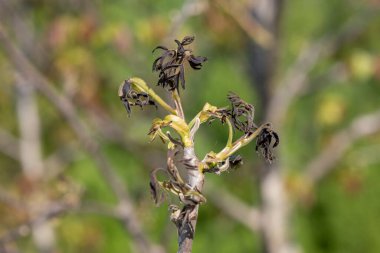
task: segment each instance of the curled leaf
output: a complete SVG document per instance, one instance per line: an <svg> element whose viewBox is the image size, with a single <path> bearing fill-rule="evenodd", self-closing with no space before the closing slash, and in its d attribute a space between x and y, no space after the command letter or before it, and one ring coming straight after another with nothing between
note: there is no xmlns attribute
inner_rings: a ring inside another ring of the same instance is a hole
<svg viewBox="0 0 380 253"><path fill-rule="evenodd" d="M130 79L127 80L126 80L120 85L118 93L119 97L128 113L128 116L130 116L132 106L139 106L142 110L144 106L151 105L156 107L157 110L157 106L155 103L146 92L134 90Z"/></svg>
<svg viewBox="0 0 380 253"><path fill-rule="evenodd" d="M153 52L159 49L163 50L160 56L154 60L152 70L159 72L159 79L157 85L170 90L178 90L180 85L185 90L185 73L184 63L188 62L191 68L198 70L202 68L202 64L208 59L206 57L198 56L194 56L191 49L184 48L193 42L195 38L194 36L185 36L182 40L183 41L175 40L177 47L176 49L169 49L163 46L157 46L153 51Z"/></svg>
<svg viewBox="0 0 380 253"><path fill-rule="evenodd" d="M184 147L184 145L181 141L181 140L178 139L171 136L170 132L167 132L167 136L171 142L175 145L179 146Z"/></svg>
<svg viewBox="0 0 380 253"><path fill-rule="evenodd" d="M227 96L231 103L231 107L230 116L233 124L236 129L245 133L246 134L252 133L257 127L253 121L254 119L254 109L253 105L250 104L241 99L239 96L234 93L230 92Z"/></svg>
<svg viewBox="0 0 380 253"><path fill-rule="evenodd" d="M206 57L190 55L188 59L188 61L192 69L193 68L195 70L200 70L202 67L203 62L207 61L207 58Z"/></svg>
<svg viewBox="0 0 380 253"><path fill-rule="evenodd" d="M150 184L149 182L150 187L150 191L155 204L158 205L163 201L164 197L164 195L162 191L161 190L161 185L158 180L157 177L157 173L159 170L163 170L162 168L158 168L151 171L150 176Z"/></svg>
<svg viewBox="0 0 380 253"><path fill-rule="evenodd" d="M231 155L229 158L229 163L231 168L236 168L241 165L243 164L243 160L241 156L242 155Z"/></svg>
<svg viewBox="0 0 380 253"><path fill-rule="evenodd" d="M185 36L182 41L181 44L183 46L191 44L195 39L195 36Z"/></svg>
<svg viewBox="0 0 380 253"><path fill-rule="evenodd" d="M268 126L262 129L257 138L256 145L256 151L262 154L262 155L268 162L272 162L275 158L272 152L272 149L279 145L279 137L277 133L271 129L270 125L268 123ZM275 142L272 144L273 140Z"/></svg>

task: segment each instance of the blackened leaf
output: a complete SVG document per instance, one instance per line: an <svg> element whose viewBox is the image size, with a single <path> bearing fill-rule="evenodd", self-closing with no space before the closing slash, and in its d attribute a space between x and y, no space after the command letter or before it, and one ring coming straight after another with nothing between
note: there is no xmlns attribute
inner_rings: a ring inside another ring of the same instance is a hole
<svg viewBox="0 0 380 253"><path fill-rule="evenodd" d="M182 64L180 67L180 69L179 73L178 78L181 83L182 88L185 89L185 81L184 72L184 68Z"/></svg>
<svg viewBox="0 0 380 253"><path fill-rule="evenodd" d="M178 146L184 147L184 145L181 140L178 139L171 136L171 135L168 131L167 135L170 141L174 144Z"/></svg>
<svg viewBox="0 0 380 253"><path fill-rule="evenodd" d="M176 40L175 41L177 44L177 54L182 57L183 53L184 55L185 50L183 46L180 41Z"/></svg>
<svg viewBox="0 0 380 253"><path fill-rule="evenodd" d="M119 86L118 95L120 98L125 97L126 97L129 92L130 92L131 88L131 84L129 80L126 80Z"/></svg>
<svg viewBox="0 0 380 253"><path fill-rule="evenodd" d="M156 59L153 63L152 68L153 71L162 71L162 68L168 65L169 65L173 64L176 54L177 53L173 50L167 50L163 52L161 56ZM169 59L166 61L164 60Z"/></svg>
<svg viewBox="0 0 380 253"><path fill-rule="evenodd" d="M160 69L161 69L161 64L158 64L158 62L163 58L161 57L160 57L156 59L155 60L152 65L152 71L156 71Z"/></svg>
<svg viewBox="0 0 380 253"><path fill-rule="evenodd" d="M118 93L119 97L128 113L129 117L131 113L131 106L139 106L142 108L147 105L151 105L156 107L157 110L157 106L154 101L150 98L148 94L144 92L138 92L132 88L132 86L129 80L126 80L120 85Z"/></svg>
<svg viewBox="0 0 380 253"><path fill-rule="evenodd" d="M125 108L128 114L128 116L130 116L131 110L130 103L128 99L128 94L129 94L131 89L131 85L129 81L130 80L126 80L120 85L118 93L119 97Z"/></svg>
<svg viewBox="0 0 380 253"><path fill-rule="evenodd" d="M189 65L190 65L192 69L196 70L200 70L202 68L202 64L198 64L191 61L189 61Z"/></svg>
<svg viewBox="0 0 380 253"><path fill-rule="evenodd" d="M148 102L148 104L153 106L157 109L155 110L158 110L158 106L157 105L154 101L149 99Z"/></svg>
<svg viewBox="0 0 380 253"><path fill-rule="evenodd" d="M273 147L274 148L279 145L280 142L278 134L275 132L273 132L273 136L275 140L275 144L274 142Z"/></svg>
<svg viewBox="0 0 380 253"><path fill-rule="evenodd" d="M207 58L205 57L200 56L196 57L193 55L191 55L188 61L190 65L193 69L197 70L201 69L202 65L203 62L207 61Z"/></svg>
<svg viewBox="0 0 380 253"><path fill-rule="evenodd" d="M227 96L231 103L232 109L231 107L230 116L233 124L236 129L245 133L246 134L252 133L257 127L255 123L253 122L254 118L254 107L250 104L241 99L239 96L234 93L230 92Z"/></svg>
<svg viewBox="0 0 380 253"><path fill-rule="evenodd" d="M158 49L166 50L167 52L168 48L163 46L162 46L158 46L152 50L152 54L153 53Z"/></svg>
<svg viewBox="0 0 380 253"><path fill-rule="evenodd" d="M195 36L185 36L182 41L181 43L183 46L191 44L194 40L195 38Z"/></svg>
<svg viewBox="0 0 380 253"><path fill-rule="evenodd" d="M127 99L123 98L121 98L121 100L128 114L128 117L130 117L131 112L131 108L129 103Z"/></svg>
<svg viewBox="0 0 380 253"><path fill-rule="evenodd" d="M169 70L178 68L179 67L183 65L181 64L173 64L166 66L163 68L162 67L162 71L164 71L164 72Z"/></svg>
<svg viewBox="0 0 380 253"><path fill-rule="evenodd" d="M235 168L241 165L242 163L243 165L243 161L241 155L231 155L229 158L230 167L233 168Z"/></svg>
<svg viewBox="0 0 380 253"><path fill-rule="evenodd" d="M194 42L194 36L185 36L182 40L183 41L175 40L177 47L175 50L160 46L156 47L153 51L157 49L163 50L162 55L153 61L152 70L159 72L159 77L157 85L162 87L170 91L175 90L175 89L179 90L179 84L185 90L185 81L184 64L186 61L189 62L191 68L198 70L202 68L202 64L208 59L206 57L198 56L194 56L191 50L184 47Z"/></svg>
<svg viewBox="0 0 380 253"><path fill-rule="evenodd" d="M173 89L175 89L180 90L178 89L179 85L180 75L179 75L180 73L180 72L176 74L173 76L174 83L173 84Z"/></svg>
<svg viewBox="0 0 380 253"><path fill-rule="evenodd" d="M270 127L270 125L267 125L269 126L265 128L260 132L256 142L256 151L260 152L263 157L269 162L271 162L276 158L273 156L272 149L275 147L279 144L279 138L277 133L273 131ZM272 139L275 139L275 142L272 146Z"/></svg>
<svg viewBox="0 0 380 253"><path fill-rule="evenodd" d="M156 175L159 170L163 170L160 168L153 170L150 175L150 184L149 182L151 194L154 201L156 205L159 205L162 201L164 197L162 190L161 192L161 187L157 179L157 175Z"/></svg>
<svg viewBox="0 0 380 253"><path fill-rule="evenodd" d="M207 61L207 57L199 56L197 56L191 55L189 61L191 61L195 63L196 64L200 64L206 61Z"/></svg>

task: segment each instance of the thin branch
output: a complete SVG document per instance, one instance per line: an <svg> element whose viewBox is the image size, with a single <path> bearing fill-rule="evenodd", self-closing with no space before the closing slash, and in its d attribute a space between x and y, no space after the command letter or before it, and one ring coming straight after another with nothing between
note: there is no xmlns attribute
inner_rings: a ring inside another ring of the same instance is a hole
<svg viewBox="0 0 380 253"><path fill-rule="evenodd" d="M44 174L44 166L42 156L40 138L40 119L35 98L35 92L33 87L28 85L27 81L22 78L21 76L16 74L15 77L16 94L18 122L20 135L20 162L24 174L29 180L34 181L41 180Z"/></svg>
<svg viewBox="0 0 380 253"><path fill-rule="evenodd" d="M40 130L40 118L36 101L34 87L28 85L27 81L22 76L15 74L15 80L17 109L18 123L20 135L20 162L23 174L30 182L38 183L42 181L45 174L45 169L42 156ZM46 223L31 227L34 242L40 252L53 252L55 247L55 232L51 224ZM29 214L33 211L28 207L28 212Z"/></svg>
<svg viewBox="0 0 380 253"><path fill-rule="evenodd" d="M286 190L284 178L280 170L279 164L274 163L270 166L266 166L266 176L260 183L261 198L264 200L261 206L262 220L262 235L264 240L264 244L267 249L267 252L274 252L272 253L283 252L293 253L297 252L297 245L291 240L289 231L290 231L289 225L290 211L291 206L290 206L288 194Z"/></svg>
<svg viewBox="0 0 380 253"><path fill-rule="evenodd" d="M329 69L322 73L316 76L308 83L305 86L299 94L299 96L309 95L314 93L329 86L334 85L338 85L343 83L348 80L349 76L349 70L348 70L343 62L335 62Z"/></svg>
<svg viewBox="0 0 380 253"><path fill-rule="evenodd" d="M319 181L331 171L341 159L347 150L354 145L355 141L361 138L380 132L380 110L373 113L361 116L353 120L351 124L346 128L340 131L334 135L328 145L322 149L322 152L315 157L305 168L304 176L311 184L315 184Z"/></svg>
<svg viewBox="0 0 380 253"><path fill-rule="evenodd" d="M9 230L4 234L0 236L0 247L5 244L23 237L30 235L33 227L37 227L60 215L69 213L76 214L84 214L86 215L91 214L104 216L113 218L125 222L125 215L123 211L116 207L107 204L91 202L85 203L81 203L80 206L75 205L63 202L52 202L48 207L44 208L45 211L39 214L28 222L20 225L15 228ZM17 201L17 206L14 207L24 210L26 206L20 205ZM0 188L0 198L4 195ZM8 196L6 197L9 199L12 197ZM14 202L13 197L11 202Z"/></svg>
<svg viewBox="0 0 380 253"><path fill-rule="evenodd" d="M14 241L22 237L26 236L30 234L33 227L37 227L43 224L49 220L55 217L56 217L66 211L70 210L71 206L65 203L57 202L56 203L52 203L49 207L45 209L46 211L42 213L29 222L21 225L16 228L10 230L6 233L0 237L0 245L4 245L9 242Z"/></svg>
<svg viewBox="0 0 380 253"><path fill-rule="evenodd" d="M100 151L99 145L94 140L94 139L90 134L87 126L77 114L71 102L61 95L54 89L52 84L37 70L20 50L10 41L8 39L3 28L0 25L0 41L4 44L5 51L13 62L18 71L24 76L30 80L30 84L37 88L58 110L66 120L88 152L94 157L98 166L106 177L112 189L118 197L123 196L124 190L122 185L114 174L108 163L103 155Z"/></svg>
<svg viewBox="0 0 380 253"><path fill-rule="evenodd" d="M53 178L61 172L66 165L75 159L75 146L70 144L66 145L67 146L62 146L45 159L43 163L46 168L49 168L44 175L44 178L47 179ZM0 152L1 152L13 159L20 162L19 148L20 142L18 139L5 130L0 128ZM153 165L149 167L154 167Z"/></svg>
<svg viewBox="0 0 380 253"><path fill-rule="evenodd" d="M173 18L171 22L171 26L167 35L164 40L165 43L170 41L177 37L179 31L183 25L190 17L199 15L206 11L208 7L208 1L204 0L187 0L179 11L177 11Z"/></svg>
<svg viewBox="0 0 380 253"><path fill-rule="evenodd" d="M286 113L291 103L308 85L308 76L311 70L318 64L319 60L328 57L344 44L349 42L356 38L368 28L368 23L376 17L378 12L374 11L369 11L350 18L342 26L342 28L333 34L325 36L315 42L303 50L301 52L294 64L290 67L282 81L275 91L270 101L266 115L268 116L268 120L279 128L287 114Z"/></svg>
<svg viewBox="0 0 380 253"><path fill-rule="evenodd" d="M237 1L213 0L213 3L216 3L226 14L232 18L249 37L258 44L262 47L267 49L272 47L274 44L274 39L273 34L264 27L251 15L247 9L247 7Z"/></svg>
<svg viewBox="0 0 380 253"><path fill-rule="evenodd" d="M4 46L5 52L12 61L18 71L39 91L54 105L65 119L83 145L87 152L91 155L109 186L118 198L120 206L124 213L125 217L124 223L126 228L131 234L136 244L141 252L161 252L161 249L159 249L149 242L144 233L133 209L132 202L124 184L116 174L103 153L99 145L88 131L89 129L85 122L80 118L71 102L59 93L45 76L40 73L26 57L8 38L3 27L0 24L0 41Z"/></svg>
<svg viewBox="0 0 380 253"><path fill-rule="evenodd" d="M252 231L256 232L260 229L262 221L261 220L261 216L260 211L255 208L248 205L238 199L228 192L224 190L220 187L217 188L212 185L210 187L210 182L207 182L205 189L207 198L212 201L214 205L218 207L220 210Z"/></svg>

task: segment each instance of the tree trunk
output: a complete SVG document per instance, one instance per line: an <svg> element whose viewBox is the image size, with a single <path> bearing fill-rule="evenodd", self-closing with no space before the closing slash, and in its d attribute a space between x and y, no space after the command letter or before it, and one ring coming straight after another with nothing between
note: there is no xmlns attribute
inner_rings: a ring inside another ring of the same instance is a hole
<svg viewBox="0 0 380 253"><path fill-rule="evenodd" d="M261 235L263 242L262 252L267 253L284 253L293 252L291 243L289 241L288 229L287 224L289 216L288 203L286 193L284 187L284 182L281 170L281 160L277 160L274 164L262 164L259 177L259 188L261 199L262 220ZM250 58L249 73L251 77L253 85L258 93L260 99L261 99L258 111L266 112L270 100L277 63L278 44L279 32L279 24L283 7L283 0L255 0L253 4L254 6L251 12L252 16L265 28L272 34L274 41L270 47L265 48L261 46L253 41L249 43L248 50ZM271 116L266 113L260 117L270 121ZM280 125L273 128L281 129Z"/></svg>

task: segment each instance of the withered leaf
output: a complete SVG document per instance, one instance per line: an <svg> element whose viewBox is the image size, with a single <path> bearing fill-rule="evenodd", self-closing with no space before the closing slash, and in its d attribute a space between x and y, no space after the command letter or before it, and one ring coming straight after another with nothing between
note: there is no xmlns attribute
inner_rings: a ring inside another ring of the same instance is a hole
<svg viewBox="0 0 380 253"><path fill-rule="evenodd" d="M161 187L157 179L157 173L159 170L163 170L160 168L158 168L151 171L150 176L150 183L149 183L151 194L155 204L158 205L163 201L164 197L164 195L162 191L161 192Z"/></svg>
<svg viewBox="0 0 380 253"><path fill-rule="evenodd" d="M253 105L250 104L241 99L239 96L234 93L230 92L227 96L231 103L231 107L230 116L233 124L236 129L245 133L246 134L252 133L257 127L255 123L254 122L254 109Z"/></svg>
<svg viewBox="0 0 380 253"><path fill-rule="evenodd" d="M126 80L120 85L118 93L119 97L123 104L128 114L129 117L131 113L131 107L134 106L139 106L142 110L144 106L151 105L155 107L156 109L158 108L156 104L150 97L147 93L143 92L138 92L132 88L132 84L131 84L130 80Z"/></svg>
<svg viewBox="0 0 380 253"><path fill-rule="evenodd" d="M270 127L270 125L267 126L269 127L265 127L259 134L256 141L256 151L261 153L264 158L269 162L272 162L275 158L272 152L272 149L279 145L279 137L277 133L273 131ZM272 145L272 140L274 140L274 142Z"/></svg>
<svg viewBox="0 0 380 253"><path fill-rule="evenodd" d="M193 42L195 38L194 36L186 36L181 41L175 40L177 47L175 50L167 48L163 46L158 46L152 51L154 52L158 49L162 49L162 54L158 58L153 61L152 70L159 72L159 79L157 85L170 90L179 90L179 85L185 90L185 76L184 72L185 70L184 65L187 61L192 69L198 70L202 68L202 63L208 60L206 57L198 56L193 56L192 50L184 48Z"/></svg>

